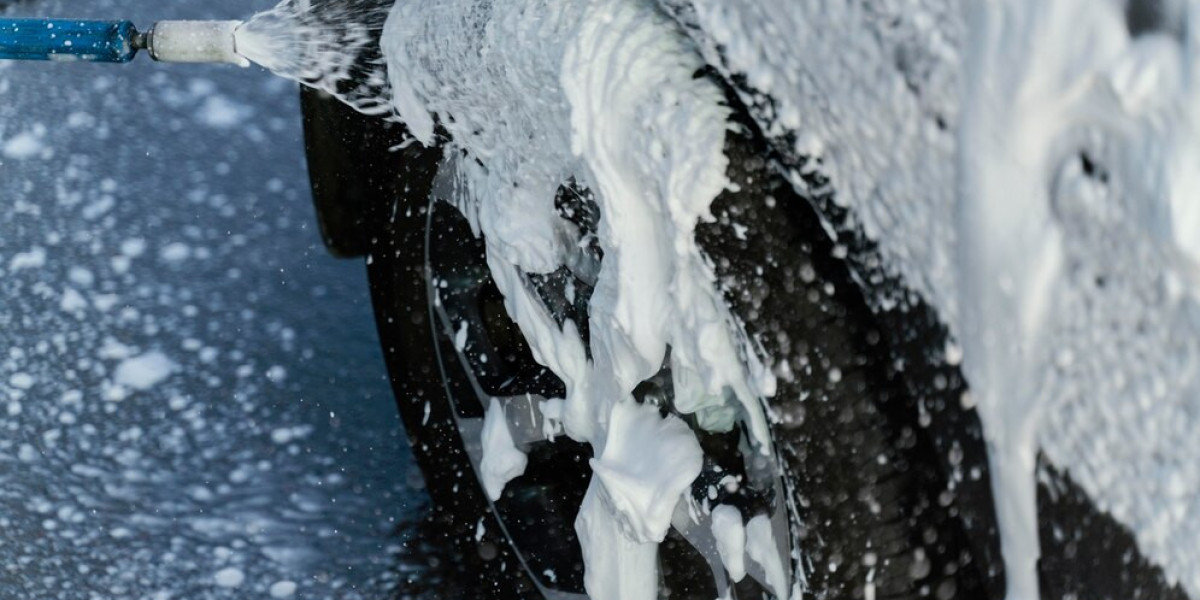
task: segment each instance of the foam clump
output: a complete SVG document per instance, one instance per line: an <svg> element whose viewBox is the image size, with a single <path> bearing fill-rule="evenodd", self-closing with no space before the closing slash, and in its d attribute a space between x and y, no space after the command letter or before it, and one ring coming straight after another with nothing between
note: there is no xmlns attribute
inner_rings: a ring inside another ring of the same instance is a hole
<svg viewBox="0 0 1200 600"><path fill-rule="evenodd" d="M163 381L179 368L177 364L162 353L157 351L152 351L135 357L128 358L119 363L114 373L114 380L116 384L136 390L148 390Z"/></svg>
<svg viewBox="0 0 1200 600"><path fill-rule="evenodd" d="M656 406L623 402L613 408L603 454L589 463L603 487L604 498L618 517L623 533L632 540L640 542L661 542L667 534L674 509L703 466L703 453L693 433L683 421L673 416L661 417Z"/></svg>
<svg viewBox="0 0 1200 600"><path fill-rule="evenodd" d="M486 412L482 431L481 442L484 452L480 467L480 474L488 497L493 501L498 500L508 482L524 473L528 460L527 455L516 447L506 419L505 409L496 398L492 398Z"/></svg>

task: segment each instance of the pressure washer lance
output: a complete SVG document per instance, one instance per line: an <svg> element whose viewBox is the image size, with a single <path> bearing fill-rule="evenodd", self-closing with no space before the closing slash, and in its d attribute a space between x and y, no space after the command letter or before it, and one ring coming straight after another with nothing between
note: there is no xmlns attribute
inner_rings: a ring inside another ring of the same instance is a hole
<svg viewBox="0 0 1200 600"><path fill-rule="evenodd" d="M103 62L124 63L131 61L139 50L147 50L155 61L175 63L223 63L249 66L249 61L237 53L235 33L242 21L206 21L192 20L160 21L145 33L139 32L131 21L101 21L29 18L25 19L0 19L0 59Z"/></svg>

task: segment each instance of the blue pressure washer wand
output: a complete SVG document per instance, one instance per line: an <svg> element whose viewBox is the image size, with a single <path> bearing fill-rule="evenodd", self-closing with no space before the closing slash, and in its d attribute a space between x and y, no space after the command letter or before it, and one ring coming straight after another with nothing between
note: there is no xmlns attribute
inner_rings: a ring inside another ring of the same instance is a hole
<svg viewBox="0 0 1200 600"><path fill-rule="evenodd" d="M125 63L133 59L139 50L147 50L154 60L162 62L193 63L225 63L247 66L250 62L238 53L235 35L241 21L160 21L145 33L139 32L130 21L101 21L27 18L23 19L0 19L0 59L25 60L75 61Z"/></svg>

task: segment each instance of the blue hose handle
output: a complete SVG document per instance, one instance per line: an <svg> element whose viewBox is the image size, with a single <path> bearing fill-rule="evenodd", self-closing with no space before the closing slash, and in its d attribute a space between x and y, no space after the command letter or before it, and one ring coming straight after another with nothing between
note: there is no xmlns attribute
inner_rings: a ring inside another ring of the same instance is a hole
<svg viewBox="0 0 1200 600"><path fill-rule="evenodd" d="M45 60L123 63L131 61L138 50L134 41L138 33L131 21L97 21L62 19L0 19L0 59L23 60Z"/></svg>

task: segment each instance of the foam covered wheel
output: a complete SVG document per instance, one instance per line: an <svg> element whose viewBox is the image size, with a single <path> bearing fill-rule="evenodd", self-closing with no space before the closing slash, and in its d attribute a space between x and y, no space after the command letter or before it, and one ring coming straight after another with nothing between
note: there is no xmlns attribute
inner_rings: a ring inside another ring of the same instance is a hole
<svg viewBox="0 0 1200 600"><path fill-rule="evenodd" d="M737 192L725 192L713 205L714 222L701 224L696 232L735 314L783 372L777 395L768 400L774 441L786 485L793 546L811 597L880 598L1003 598L1004 586L981 428L976 415L958 402L966 387L956 367L944 361L945 333L935 312L919 302L895 311L871 311L844 247L853 241L832 237L820 215L822 199L800 198L782 175L783 166L746 121L726 144ZM370 239L369 272L379 328L398 404L438 517L432 530L454 549L453 557L476 580L470 593L490 598L581 598L581 564L570 526L587 477L587 448L574 443L533 453L528 477L514 481L498 503L489 502L479 483L461 422L482 416L480 398L489 395L554 397L562 385L531 358L515 325L507 317L485 266L482 246L455 208L437 200L432 189L442 151L412 145L401 152L403 171L388 192L392 201L375 203L367 219L378 227ZM1140 557L1129 533L1093 507L1066 475L1047 466L1040 492L1043 580L1046 589L1081 594L1098 589L1125 590L1127 597L1184 597L1177 587L1165 584L1160 570ZM673 598L715 598L704 559L687 540L673 532L663 545L662 582ZM1099 550L1087 564L1073 560L1079 541L1092 539ZM763 591L746 578L735 592L737 598L761 597ZM455 337L464 324L470 342L457 348Z"/></svg>
<svg viewBox="0 0 1200 600"><path fill-rule="evenodd" d="M715 222L701 225L697 234L720 279L723 292L748 331L792 377L782 377L778 395L769 401L780 466L785 475L792 542L811 592L839 597L919 597L933 591L979 598L996 585L996 553L985 476L979 486L949 484L961 462L984 462L978 423L967 415L941 418L935 428L922 420L930 409L923 404L961 389L961 382L932 362L917 360L903 373L895 365L909 348L872 313L811 203L795 194L773 166L766 146L746 121L726 144L738 192L726 192L714 203ZM369 266L379 325L400 408L446 535L492 597L582 597L582 565L572 523L589 475L586 446L560 440L531 453L531 467L495 502L489 502L476 477L478 442L467 432L476 431L488 396L552 398L562 393L561 383L531 358L517 327L508 318L487 270L483 246L454 207L437 200L434 183L440 151L411 162L402 198L375 216L384 225L371 245ZM676 581L673 597L715 597L703 558L677 534L664 543L664 586ZM925 349L939 333L935 320L909 347ZM950 465L943 449L953 440L961 446L958 463ZM748 598L763 591L742 584L740 593Z"/></svg>
<svg viewBox="0 0 1200 600"><path fill-rule="evenodd" d="M480 454L479 436L487 400L501 398L524 411L537 412L537 400L563 396L563 385L552 373L534 361L516 325L509 319L486 265L484 246L455 207L440 200L431 185L407 187L415 193L411 204L397 203L389 213L381 237L373 241L369 269L379 325L399 406L445 536L478 579L480 593L493 598L583 599L583 559L574 529L574 520L590 479L590 448L563 437L545 441L521 433L521 423L510 423L519 439L526 438L529 462L523 475L509 482L499 500L489 501L477 477ZM674 598L708 600L719 595L709 562L680 533L672 532L660 550L663 592ZM747 579L731 597L762 597L762 588ZM552 276L537 280L548 289L556 287Z"/></svg>
<svg viewBox="0 0 1200 600"><path fill-rule="evenodd" d="M945 362L947 335L938 314L882 269L883 259L835 198L837 192L804 157L787 155L794 139L766 124L776 137L766 140L737 98L755 95L736 75L725 82L737 122L726 142L735 187L713 202L714 222L700 224L696 233L736 317L766 352L781 380L777 395L767 401L789 512L794 563L812 597L1002 598L1004 582L980 423L961 399L967 387L957 366ZM437 535L451 542L457 558L476 578L485 597L518 598L580 593L578 555L569 526L586 471L587 448L563 444L564 452L537 451L528 481L516 483L498 503L489 502L479 485L465 424L480 417L484 396L549 398L560 392L553 375L533 362L489 282L480 244L451 207L431 200L443 150L403 142L402 126L383 124L310 92L304 105L310 169L322 230L331 249L346 256L366 253L380 333L399 407L438 515ZM1139 551L1130 531L1096 508L1064 471L1042 463L1039 480L1042 589L1050 596L1185 597ZM693 543L674 533L664 542L663 585L675 597L714 597ZM561 295L565 275L556 272L531 281L549 303ZM885 308L871 302L880 290L903 300ZM753 114L770 113L771 98L760 97ZM555 311L579 313L581 307L559 301ZM757 597L762 590L738 588L737 597ZM603 217L585 210L576 214L586 220ZM536 545L542 552L522 553L519 547ZM721 79L712 68L697 75ZM467 339L461 349L455 339L461 330ZM1079 558L1080 545L1090 548L1086 559ZM801 198L794 189L816 190Z"/></svg>

